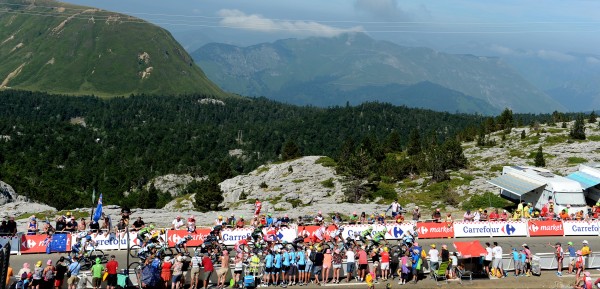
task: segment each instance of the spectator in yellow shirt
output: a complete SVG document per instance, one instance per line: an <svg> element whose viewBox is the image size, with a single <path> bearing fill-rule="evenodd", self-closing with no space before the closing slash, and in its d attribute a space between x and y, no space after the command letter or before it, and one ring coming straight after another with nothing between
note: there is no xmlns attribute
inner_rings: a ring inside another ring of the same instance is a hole
<svg viewBox="0 0 600 289"><path fill-rule="evenodd" d="M585 240L584 239L582 249L581 247L582 256L586 256L590 255L592 251L591 250L589 246L589 244L587 240Z"/></svg>

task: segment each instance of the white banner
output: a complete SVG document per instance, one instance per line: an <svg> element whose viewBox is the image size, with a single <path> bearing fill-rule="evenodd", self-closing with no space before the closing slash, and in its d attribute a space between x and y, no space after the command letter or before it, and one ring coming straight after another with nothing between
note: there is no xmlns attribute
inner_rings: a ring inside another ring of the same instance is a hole
<svg viewBox="0 0 600 289"><path fill-rule="evenodd" d="M351 236L353 237L355 232L358 232L359 235L364 231L368 229L369 226L373 226L372 236L375 232L384 231L386 232L385 238L388 240L400 239L404 232L412 229L413 225L412 223L402 223L400 224L396 224L376 225L367 225L369 224L361 225L349 225L343 226L344 230L342 234L343 238L345 239Z"/></svg>
<svg viewBox="0 0 600 289"><path fill-rule="evenodd" d="M249 235L250 237L253 230L252 228L244 228L242 229L235 229L233 230L229 229L225 229L221 231L221 236L224 244L229 246L234 245L235 245L237 241L244 239L246 239Z"/></svg>
<svg viewBox="0 0 600 289"><path fill-rule="evenodd" d="M528 234L527 222L521 221L490 221L489 224L490 228L492 228L491 233L493 237L504 237L523 236L527 236Z"/></svg>
<svg viewBox="0 0 600 289"><path fill-rule="evenodd" d="M21 237L18 235L14 237L0 237L0 249L7 245L6 244L10 243L11 249L10 254L17 254L19 253L20 245L20 241Z"/></svg>
<svg viewBox="0 0 600 289"><path fill-rule="evenodd" d="M456 221L453 223L454 229L454 237L490 237L492 233L492 229L487 222L466 222Z"/></svg>
<svg viewBox="0 0 600 289"><path fill-rule="evenodd" d="M600 227L598 221L563 221L564 234L567 236L598 236Z"/></svg>

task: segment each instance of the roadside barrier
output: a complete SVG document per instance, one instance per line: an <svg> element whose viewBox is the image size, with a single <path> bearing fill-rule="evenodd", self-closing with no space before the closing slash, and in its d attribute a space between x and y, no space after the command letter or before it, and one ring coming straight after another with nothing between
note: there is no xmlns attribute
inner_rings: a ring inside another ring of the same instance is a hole
<svg viewBox="0 0 600 289"><path fill-rule="evenodd" d="M360 234L371 226L373 227L373 233L383 231L387 240L399 240L406 231L413 230L415 224L419 239L478 237L525 237L548 236L600 236L600 220L582 221L528 220L526 221L496 221L474 222L457 221L453 222L408 222L402 223L345 225L341 237L345 239L356 233ZM11 254L46 253L51 252L66 252L71 250L71 246L76 242L77 234L73 233L55 234L56 237L50 238L46 235L29 235L19 234L13 237L0 237L0 249L9 242L11 245ZM211 228L199 228L190 233L185 230L165 230L164 234L159 235L168 243L169 247L174 247L177 242L189 234L193 238L186 244L190 247L200 246L205 238L210 232ZM92 234L92 239L100 250L126 250L128 245L126 232L112 233L105 232ZM302 226L291 225L274 232L281 241L292 242L299 233L312 237L319 227L314 225ZM251 235L253 231L252 226L239 229L224 228L221 234L224 244L230 246ZM140 245L140 242L135 231L129 231L129 246ZM329 226L324 234L325 240L329 241L331 234L337 229L333 226ZM589 264L600 265L600 256L589 259ZM267 234L270 229L266 228L262 232Z"/></svg>

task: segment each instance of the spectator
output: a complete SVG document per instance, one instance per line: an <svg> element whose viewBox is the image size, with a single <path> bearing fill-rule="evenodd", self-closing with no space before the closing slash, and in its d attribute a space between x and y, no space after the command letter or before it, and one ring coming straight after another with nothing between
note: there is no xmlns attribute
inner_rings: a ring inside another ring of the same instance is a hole
<svg viewBox="0 0 600 289"><path fill-rule="evenodd" d="M55 230L51 225L49 221L45 221L43 227L43 231L42 229L43 234L49 235L53 234Z"/></svg>
<svg viewBox="0 0 600 289"><path fill-rule="evenodd" d="M203 258L202 259L203 274L202 276L203 284L203 288L206 289L208 288L209 280L210 282L210 277L214 269L213 263L210 258L208 253L205 253Z"/></svg>
<svg viewBox="0 0 600 289"><path fill-rule="evenodd" d="M270 226L273 225L274 219L273 221L272 213L268 213L267 215L266 222L266 226Z"/></svg>
<svg viewBox="0 0 600 289"><path fill-rule="evenodd" d="M35 266L33 272L32 277L31 288L34 289L39 289L43 287L43 284L42 284L44 276L43 275L43 270L45 270L41 267L42 265L42 261L38 261Z"/></svg>
<svg viewBox="0 0 600 289"><path fill-rule="evenodd" d="M485 251L486 249L486 254L484 258L484 268L487 275L491 275L490 266L492 264L493 258L493 251L489 242L485 242L486 246Z"/></svg>
<svg viewBox="0 0 600 289"><path fill-rule="evenodd" d="M129 219L131 214L131 210L127 207L123 207L121 210L121 220L122 218L127 226L129 223Z"/></svg>
<svg viewBox="0 0 600 289"><path fill-rule="evenodd" d="M67 281L68 287L68 289L76 289L79 281L79 277L78 277L81 266L80 265L77 258L73 258L73 262L69 265L68 270L70 276Z"/></svg>
<svg viewBox="0 0 600 289"><path fill-rule="evenodd" d="M480 212L482 212L482 209L478 209L480 210L476 210L473 214L473 221L479 222L480 220Z"/></svg>
<svg viewBox="0 0 600 289"><path fill-rule="evenodd" d="M362 224L367 224L367 220L366 213L363 211L361 214L360 218L359 219L359 223Z"/></svg>
<svg viewBox="0 0 600 289"><path fill-rule="evenodd" d="M576 280L575 284L579 284L581 277L582 272L585 270L585 261L582 255L582 254L581 250L577 250L579 251L576 251L577 258L575 263L576 273Z"/></svg>
<svg viewBox="0 0 600 289"><path fill-rule="evenodd" d="M172 226L171 229L175 230L179 230L183 229L185 225L183 220L182 220L181 216L178 215L172 222Z"/></svg>
<svg viewBox="0 0 600 289"><path fill-rule="evenodd" d="M257 216L259 215L262 207L262 203L260 202L258 198L256 198L255 201L255 208L254 215Z"/></svg>
<svg viewBox="0 0 600 289"><path fill-rule="evenodd" d="M13 268L9 265L11 264L7 264L7 271L5 288L9 288L10 279L13 277L14 273L13 272Z"/></svg>
<svg viewBox="0 0 600 289"><path fill-rule="evenodd" d="M386 214L391 208L391 212L393 218L394 217L399 214L401 213L402 209L401 205L399 204L397 199L392 202L392 203L388 208L386 211Z"/></svg>
<svg viewBox="0 0 600 289"><path fill-rule="evenodd" d="M75 232L77 229L77 223L73 217L68 217L66 221L67 221L66 224L65 231L71 232Z"/></svg>
<svg viewBox="0 0 600 289"><path fill-rule="evenodd" d="M489 219L491 221L497 221L499 218L498 209L494 209L494 210L491 214L490 212Z"/></svg>
<svg viewBox="0 0 600 289"><path fill-rule="evenodd" d="M350 217L349 222L350 225L353 225L359 222L359 218L356 211L354 211Z"/></svg>
<svg viewBox="0 0 600 289"><path fill-rule="evenodd" d="M450 213L448 213L445 219L445 222L452 223L453 221L452 214Z"/></svg>
<svg viewBox="0 0 600 289"><path fill-rule="evenodd" d="M383 281L387 281L388 278L390 274L390 257L389 250L387 247L383 247L381 251L381 276Z"/></svg>
<svg viewBox="0 0 600 289"><path fill-rule="evenodd" d="M480 209L480 216L479 220L483 222L488 221L489 219L488 213L487 210L484 210Z"/></svg>
<svg viewBox="0 0 600 289"><path fill-rule="evenodd" d="M107 289L115 289L117 285L118 264L116 260L115 255L111 255L109 260L106 265L106 271L108 274L106 279L107 285Z"/></svg>
<svg viewBox="0 0 600 289"><path fill-rule="evenodd" d="M313 272L315 279L315 284L320 285L318 286L322 285L320 281L319 280L319 275L321 275L322 274L324 258L324 255L319 248L316 248L317 252L316 252L313 264ZM322 280L323 282L327 280Z"/></svg>
<svg viewBox="0 0 600 289"><path fill-rule="evenodd" d="M569 253L569 259L568 274L572 274L574 273L573 269L574 269L575 262L577 257L576 252L576 250L573 245L573 242L570 241L569 240L567 249Z"/></svg>
<svg viewBox="0 0 600 289"><path fill-rule="evenodd" d="M217 271L217 275L218 279L217 288L224 288L225 286L225 281L229 267L229 254L227 250L223 250L221 259L220 261L221 265L220 267Z"/></svg>
<svg viewBox="0 0 600 289"><path fill-rule="evenodd" d="M522 213L523 218L528 219L532 218L531 217L531 203L529 203L525 205L523 209L523 215Z"/></svg>
<svg viewBox="0 0 600 289"><path fill-rule="evenodd" d="M232 213L229 218L227 218L226 222L228 226L233 226L231 227L235 226L236 222L236 219L233 213Z"/></svg>
<svg viewBox="0 0 600 289"><path fill-rule="evenodd" d="M236 228L244 228L245 224L245 222L243 216L241 216L237 221L235 225Z"/></svg>
<svg viewBox="0 0 600 289"><path fill-rule="evenodd" d="M500 216L500 218L499 216L500 221L506 221L511 217L508 214L507 210L503 210L503 212Z"/></svg>
<svg viewBox="0 0 600 289"><path fill-rule="evenodd" d="M317 215L315 216L314 221L315 223L319 224L323 222L324 218L322 215L322 211L318 211Z"/></svg>
<svg viewBox="0 0 600 289"><path fill-rule="evenodd" d="M522 273L521 269L520 271L521 266L520 262L521 258L519 251L515 248L512 248L512 255L514 266L515 271L514 276L519 276L520 272Z"/></svg>
<svg viewBox="0 0 600 289"><path fill-rule="evenodd" d="M444 244L442 245L441 256L441 262L449 262L450 260L450 253L448 249L446 244Z"/></svg>
<svg viewBox="0 0 600 289"><path fill-rule="evenodd" d="M17 234L17 225L13 216L11 216L8 221L7 224L8 231L9 235L14 236Z"/></svg>
<svg viewBox="0 0 600 289"><path fill-rule="evenodd" d="M410 262L409 264L410 256L410 252L406 251L404 255L401 257L400 262L401 267L399 270L398 275L400 276L398 284L401 285L405 285L408 280L409 282L409 275L410 271L409 267L411 267Z"/></svg>
<svg viewBox="0 0 600 289"><path fill-rule="evenodd" d="M500 270L501 276L504 277L505 275L503 268L503 264L502 259L503 251L501 247L499 246L497 242L493 242L494 246L492 250L494 256L493 263L493 269Z"/></svg>
<svg viewBox="0 0 600 289"><path fill-rule="evenodd" d="M431 248L428 253L429 259L429 269L430 267L432 273L431 273L433 276L433 271L437 271L437 270L439 267L439 252L436 248L436 246L435 244L431 244L430 246Z"/></svg>
<svg viewBox="0 0 600 289"><path fill-rule="evenodd" d="M566 209L563 209L559 214L560 219L563 220L569 220L570 218L570 217Z"/></svg>
<svg viewBox="0 0 600 289"><path fill-rule="evenodd" d="M342 266L342 256L339 249L335 249L335 250L332 256L333 275L333 283L338 284L339 284L340 280L340 273Z"/></svg>
<svg viewBox="0 0 600 289"><path fill-rule="evenodd" d="M8 235L8 230L7 225L8 227L7 221L8 217L5 217L5 220L2 221L0 225L0 236L3 236Z"/></svg>
<svg viewBox="0 0 600 289"><path fill-rule="evenodd" d="M77 230L81 232L86 231L87 224L86 223L85 218L81 218L77 226Z"/></svg>
<svg viewBox="0 0 600 289"><path fill-rule="evenodd" d="M56 218L55 229L57 233L62 233L65 231L66 227L66 220L64 216L60 216Z"/></svg>
<svg viewBox="0 0 600 289"><path fill-rule="evenodd" d="M346 281L349 282L351 280L355 270L356 270L355 259L355 253L353 248L348 249L345 254L346 258L346 277L347 275Z"/></svg>
<svg viewBox="0 0 600 289"><path fill-rule="evenodd" d="M450 257L451 261L451 263L449 266L449 274L451 279L456 278L456 269L458 265L458 257L456 252L453 252Z"/></svg>
<svg viewBox="0 0 600 289"><path fill-rule="evenodd" d="M359 277L359 281L363 283L365 275L368 269L368 258L365 249L364 245L358 252L358 268L357 277Z"/></svg>
<svg viewBox="0 0 600 289"><path fill-rule="evenodd" d="M327 249L324 255L323 254L322 283L328 283L329 281L329 275L332 268L333 257L332 254L331 249Z"/></svg>
<svg viewBox="0 0 600 289"><path fill-rule="evenodd" d="M474 217L474 215L470 212L472 211L468 210L464 213L463 217L463 221L468 222L473 221Z"/></svg>
<svg viewBox="0 0 600 289"><path fill-rule="evenodd" d="M133 222L133 230L135 231L139 231L141 229L145 226L145 222L143 220L141 216L138 216L136 220L136 221Z"/></svg>
<svg viewBox="0 0 600 289"><path fill-rule="evenodd" d="M522 200L518 203L516 212L518 212L520 216L521 215L523 214L523 210L525 206L525 202L526 201Z"/></svg>
<svg viewBox="0 0 600 289"><path fill-rule="evenodd" d="M105 232L110 232L110 231L112 228L112 221L109 215L107 215L104 213L102 213L101 218L103 222L101 226L101 229Z"/></svg>
<svg viewBox="0 0 600 289"><path fill-rule="evenodd" d="M96 258L95 262L95 266L94 264L91 269L92 277L92 285L94 289L99 289L101 286L103 272L105 271L104 267L101 263L101 259L100 258Z"/></svg>
<svg viewBox="0 0 600 289"><path fill-rule="evenodd" d="M174 263L173 264L172 268L171 289L178 289L183 287L182 284L182 280L183 272L182 267L183 269L183 257L181 256L177 256Z"/></svg>
<svg viewBox="0 0 600 289"><path fill-rule="evenodd" d="M527 276L531 276L531 267L532 253L530 249L527 244L524 244L522 245L526 258L524 265L525 268L524 269Z"/></svg>
<svg viewBox="0 0 600 289"><path fill-rule="evenodd" d="M37 234L39 229L38 228L37 219L36 221L35 215L30 216L30 220L27 229L27 235L35 235Z"/></svg>
<svg viewBox="0 0 600 289"><path fill-rule="evenodd" d="M400 213L396 215L395 218L395 222L399 224L404 222L405 219L403 214L401 213Z"/></svg>
<svg viewBox="0 0 600 289"><path fill-rule="evenodd" d="M171 271L173 264L171 261L171 257L167 255L164 259L164 261L161 266L161 279L164 283L164 288L168 288L169 286L168 287L169 281L170 283L172 279L172 275Z"/></svg>
<svg viewBox="0 0 600 289"><path fill-rule="evenodd" d="M92 233L98 233L100 229L100 226L98 222L92 220L89 225L89 228Z"/></svg>
<svg viewBox="0 0 600 289"><path fill-rule="evenodd" d="M377 222L381 225L385 225L385 213L381 213L377 218Z"/></svg>
<svg viewBox="0 0 600 289"><path fill-rule="evenodd" d="M343 221L339 213L340 212L336 212L332 219L332 221L334 224L338 224L342 222Z"/></svg>
<svg viewBox="0 0 600 289"><path fill-rule="evenodd" d="M290 218L289 218L288 214L285 214L283 218L281 218L281 225L284 226L288 226L290 222Z"/></svg>
<svg viewBox="0 0 600 289"><path fill-rule="evenodd" d="M411 249L412 275L413 279L413 283L416 284L417 283L419 271L421 270L421 261L422 263L421 255L422 249L416 241Z"/></svg>
<svg viewBox="0 0 600 289"><path fill-rule="evenodd" d="M564 253L560 242L557 242L554 246L549 243L548 242L548 246L552 247L554 250L554 254L557 261L557 270L556 275L558 276L562 276L562 272Z"/></svg>
<svg viewBox="0 0 600 289"><path fill-rule="evenodd" d="M415 206L414 210L413 208L412 217L413 221L419 221L421 217L421 213L419 207L417 206Z"/></svg>
<svg viewBox="0 0 600 289"><path fill-rule="evenodd" d="M435 208L437 209L432 213L432 219L436 222L441 222L441 213L439 208Z"/></svg>
<svg viewBox="0 0 600 289"><path fill-rule="evenodd" d="M121 232L125 231L126 227L127 227L124 219L120 219L119 222L115 228L115 229L117 232Z"/></svg>
<svg viewBox="0 0 600 289"><path fill-rule="evenodd" d="M63 285L64 281L65 275L68 269L66 265L65 264L65 259L62 255L56 264L56 271L54 283L54 288L57 289L61 289Z"/></svg>

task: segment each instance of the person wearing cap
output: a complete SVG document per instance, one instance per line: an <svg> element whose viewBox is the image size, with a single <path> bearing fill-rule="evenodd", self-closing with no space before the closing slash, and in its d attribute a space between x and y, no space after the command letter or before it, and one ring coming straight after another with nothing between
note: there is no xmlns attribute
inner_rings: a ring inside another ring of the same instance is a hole
<svg viewBox="0 0 600 289"><path fill-rule="evenodd" d="M592 252L591 247L590 249L589 244L587 240L583 240L582 245L581 251L583 256L586 267L588 264L588 257Z"/></svg>
<svg viewBox="0 0 600 289"><path fill-rule="evenodd" d="M560 277L561 275L562 277L562 269L563 265L564 253L560 242L558 242L554 245L550 245L552 244L548 243L548 246L554 248L554 254L557 261L557 270L556 275Z"/></svg>
<svg viewBox="0 0 600 289"><path fill-rule="evenodd" d="M66 218L63 216L58 216L55 221L55 233L64 233L66 226Z"/></svg>
<svg viewBox="0 0 600 289"><path fill-rule="evenodd" d="M172 222L172 226L171 229L174 230L178 230L183 229L183 228L185 225L184 221L182 220L181 216L178 215Z"/></svg>
<svg viewBox="0 0 600 289"><path fill-rule="evenodd" d="M44 268L42 273L43 279L42 283L40 287L45 289L46 288L52 288L54 284L54 280L56 275L56 269L53 265L53 264L52 260L48 259L46 263L46 267Z"/></svg>
<svg viewBox="0 0 600 289"><path fill-rule="evenodd" d="M30 216L30 220L27 227L27 235L35 235L37 234L39 230L36 218L35 219L35 215Z"/></svg>
<svg viewBox="0 0 600 289"><path fill-rule="evenodd" d="M176 257L175 256L174 261L172 266L171 289L178 289L183 287L182 283L183 273L183 256L180 255Z"/></svg>
<svg viewBox="0 0 600 289"><path fill-rule="evenodd" d="M281 226L283 226L287 227L291 221L288 215L289 214L285 214L283 218L281 218L280 223L281 221Z"/></svg>
<svg viewBox="0 0 600 289"><path fill-rule="evenodd" d="M92 285L94 289L98 289L101 287L102 277L103 273L105 270L104 266L101 264L101 260L100 258L96 258L95 263L91 268L92 278Z"/></svg>
<svg viewBox="0 0 600 289"><path fill-rule="evenodd" d="M431 244L430 246L430 250L429 250L427 255L429 256L429 266L431 274L433 277L433 273L435 270L436 272L439 267L439 252L436 247L436 244Z"/></svg>
<svg viewBox="0 0 600 289"><path fill-rule="evenodd" d="M350 225L354 225L354 224L358 223L359 219L359 218L356 211L354 211L350 217L349 219L349 223Z"/></svg>
<svg viewBox="0 0 600 289"><path fill-rule="evenodd" d="M161 279L164 283L164 288L168 288L172 278L171 268L172 270L173 263L170 256L166 256L163 260L161 267Z"/></svg>
<svg viewBox="0 0 600 289"><path fill-rule="evenodd" d="M32 279L30 287L32 289L40 289L41 286L43 281L43 274L42 261L37 261L35 265L34 269L32 273Z"/></svg>
<svg viewBox="0 0 600 289"><path fill-rule="evenodd" d="M574 273L575 261L576 263L577 256L576 251L577 251L573 245L573 242L570 241L569 240L567 249L569 253L569 259L568 274L572 274Z"/></svg>
<svg viewBox="0 0 600 289"><path fill-rule="evenodd" d="M519 276L520 273L522 273L522 268L521 270L522 264L520 263L521 257L518 249L516 248L512 248L512 256L515 270L514 275L515 276Z"/></svg>

